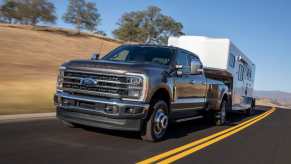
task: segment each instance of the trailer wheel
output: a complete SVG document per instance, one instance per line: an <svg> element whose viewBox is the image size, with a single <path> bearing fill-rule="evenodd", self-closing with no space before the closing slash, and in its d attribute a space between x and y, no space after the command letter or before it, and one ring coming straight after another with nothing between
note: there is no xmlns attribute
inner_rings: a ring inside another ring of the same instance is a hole
<svg viewBox="0 0 291 164"><path fill-rule="evenodd" d="M168 114L168 106L166 102L162 100L160 100L155 103L154 102L151 108L153 111L151 115L147 121L145 126L144 129L141 134L141 138L146 141L149 141L154 142L162 139L164 136L168 127L168 121L169 123Z"/></svg>
<svg viewBox="0 0 291 164"><path fill-rule="evenodd" d="M255 104L253 101L251 107L246 110L246 115L249 116L253 115L255 110Z"/></svg>

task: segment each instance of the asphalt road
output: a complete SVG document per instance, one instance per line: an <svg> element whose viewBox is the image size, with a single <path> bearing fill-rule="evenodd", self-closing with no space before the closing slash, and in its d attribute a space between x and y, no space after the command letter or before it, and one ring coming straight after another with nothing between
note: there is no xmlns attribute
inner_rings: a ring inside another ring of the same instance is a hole
<svg viewBox="0 0 291 164"><path fill-rule="evenodd" d="M237 113L232 115L232 121L225 126L218 127L207 125L202 119L176 124L171 127L167 135L166 140L156 143L151 143L142 141L137 133L111 131L99 129L85 128L69 128L65 127L56 119L50 119L8 123L0 123L0 164L20 163L37 164L68 163L72 164L99 163L136 163L165 152L181 146L217 133L240 124L248 120L263 114L268 109L260 107L256 109L256 114L250 117L246 117ZM228 137L210 145L200 150L190 154L176 161L177 163L222 164L291 164L291 109L278 109L268 116L244 129Z"/></svg>

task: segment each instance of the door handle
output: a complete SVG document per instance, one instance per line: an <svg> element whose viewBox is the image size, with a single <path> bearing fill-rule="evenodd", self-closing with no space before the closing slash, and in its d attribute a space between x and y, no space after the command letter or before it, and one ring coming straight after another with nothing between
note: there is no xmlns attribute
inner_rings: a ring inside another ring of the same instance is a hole
<svg viewBox="0 0 291 164"><path fill-rule="evenodd" d="M192 84L200 84L198 81L194 80L193 80L189 83Z"/></svg>
<svg viewBox="0 0 291 164"><path fill-rule="evenodd" d="M206 84L202 81L198 80L199 81L193 80L192 81L188 83L193 84Z"/></svg>

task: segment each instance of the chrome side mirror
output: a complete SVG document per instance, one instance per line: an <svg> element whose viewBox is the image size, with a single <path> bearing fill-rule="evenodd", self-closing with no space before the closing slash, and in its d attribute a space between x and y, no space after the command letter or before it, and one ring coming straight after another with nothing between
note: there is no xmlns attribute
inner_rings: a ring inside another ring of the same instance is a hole
<svg viewBox="0 0 291 164"><path fill-rule="evenodd" d="M183 66L184 65L175 65L176 72L178 76L182 76L183 72L182 70Z"/></svg>
<svg viewBox="0 0 291 164"><path fill-rule="evenodd" d="M202 67L202 65L199 61L193 60L191 62L191 74L201 74L203 70Z"/></svg>
<svg viewBox="0 0 291 164"><path fill-rule="evenodd" d="M98 54L92 54L90 59L93 60L98 60L100 55Z"/></svg>

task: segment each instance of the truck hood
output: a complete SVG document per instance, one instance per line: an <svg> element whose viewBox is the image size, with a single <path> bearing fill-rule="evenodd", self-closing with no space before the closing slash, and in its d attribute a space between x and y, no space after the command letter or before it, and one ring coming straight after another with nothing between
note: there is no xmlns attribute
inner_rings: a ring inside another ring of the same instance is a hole
<svg viewBox="0 0 291 164"><path fill-rule="evenodd" d="M98 60L72 60L74 61L70 61L62 65L68 69L86 70L90 70L92 71L100 69L107 69L112 71L115 70L134 73L145 73L153 71L158 71L158 72L167 70L170 67L168 66L154 64L136 63L115 62L112 61Z"/></svg>

